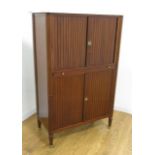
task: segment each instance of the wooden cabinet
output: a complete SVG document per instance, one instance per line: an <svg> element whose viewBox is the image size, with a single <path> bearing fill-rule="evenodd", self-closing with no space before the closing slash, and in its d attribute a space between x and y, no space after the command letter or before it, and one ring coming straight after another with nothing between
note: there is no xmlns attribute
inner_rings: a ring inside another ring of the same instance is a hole
<svg viewBox="0 0 155 155"><path fill-rule="evenodd" d="M109 126L111 125L113 112L114 99L119 51L120 38L122 23L122 16L104 15L70 14L46 13L34 13L33 18L34 53L35 63L36 87L37 112L38 124L40 128L42 123L47 128L49 135L49 141L52 145L53 138L53 134L66 128L72 127L95 121L96 120L104 118L109 118Z"/></svg>

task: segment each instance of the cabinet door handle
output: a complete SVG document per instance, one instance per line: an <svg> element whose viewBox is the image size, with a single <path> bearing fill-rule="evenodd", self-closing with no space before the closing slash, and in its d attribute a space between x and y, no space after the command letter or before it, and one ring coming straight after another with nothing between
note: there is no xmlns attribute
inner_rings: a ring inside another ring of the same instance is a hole
<svg viewBox="0 0 155 155"><path fill-rule="evenodd" d="M60 73L62 74L63 77L65 73L64 72Z"/></svg>
<svg viewBox="0 0 155 155"><path fill-rule="evenodd" d="M90 41L89 40L87 44L89 45L87 46L92 46L92 42Z"/></svg>
<svg viewBox="0 0 155 155"><path fill-rule="evenodd" d="M84 101L88 101L88 98L86 97L85 96Z"/></svg>

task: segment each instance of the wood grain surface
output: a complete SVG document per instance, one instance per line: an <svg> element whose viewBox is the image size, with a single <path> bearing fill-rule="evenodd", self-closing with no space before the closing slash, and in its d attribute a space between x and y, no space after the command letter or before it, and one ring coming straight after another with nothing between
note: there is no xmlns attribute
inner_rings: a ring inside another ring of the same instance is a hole
<svg viewBox="0 0 155 155"><path fill-rule="evenodd" d="M111 87L112 75L113 70L105 70L107 71L89 73L86 74L85 91L85 95L88 99L89 100L84 103L84 120L90 120L94 118L104 116L104 115L109 114L110 110L110 97Z"/></svg>
<svg viewBox="0 0 155 155"><path fill-rule="evenodd" d="M52 130L54 130L60 128L78 123L82 121L83 109L83 94L84 88L83 90L84 80L84 76L82 73L81 75L65 76L66 75L63 76L54 78L53 91L54 91L53 95L53 99L51 103L51 115L52 113L51 120L52 120L51 123L50 121Z"/></svg>
<svg viewBox="0 0 155 155"><path fill-rule="evenodd" d="M77 67L82 67L85 65L86 41L86 34L87 18L84 16L75 16L77 17L71 16L57 16L57 52L55 49L53 56L54 54L54 69L61 69Z"/></svg>
<svg viewBox="0 0 155 155"><path fill-rule="evenodd" d="M114 51L116 32L116 27L117 19L116 17L110 18L105 16L101 17L102 16L98 16L92 17L94 16L89 16L88 19L88 41L92 41L92 45L91 46L87 48L87 66L97 65L101 65L112 64L114 59Z"/></svg>

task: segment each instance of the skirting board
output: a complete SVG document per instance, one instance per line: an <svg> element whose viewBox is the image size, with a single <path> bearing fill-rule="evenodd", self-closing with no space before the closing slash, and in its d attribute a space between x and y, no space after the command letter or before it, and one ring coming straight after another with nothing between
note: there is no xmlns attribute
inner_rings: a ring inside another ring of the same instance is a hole
<svg viewBox="0 0 155 155"><path fill-rule="evenodd" d="M132 113L131 109L128 109L119 107L115 106L117 107L114 107L114 110L127 113L132 114Z"/></svg>
<svg viewBox="0 0 155 155"><path fill-rule="evenodd" d="M33 109L28 112L22 114L22 121L26 120L28 118L34 114L36 113L36 108Z"/></svg>

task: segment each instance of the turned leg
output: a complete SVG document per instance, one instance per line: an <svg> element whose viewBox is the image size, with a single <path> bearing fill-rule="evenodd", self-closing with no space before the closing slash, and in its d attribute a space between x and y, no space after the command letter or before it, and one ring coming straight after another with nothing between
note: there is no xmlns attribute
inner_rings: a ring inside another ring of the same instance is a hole
<svg viewBox="0 0 155 155"><path fill-rule="evenodd" d="M53 134L49 134L49 145L53 145Z"/></svg>
<svg viewBox="0 0 155 155"><path fill-rule="evenodd" d="M41 121L39 119L37 120L38 128L41 128Z"/></svg>
<svg viewBox="0 0 155 155"><path fill-rule="evenodd" d="M108 124L109 127L111 127L112 123L112 117L109 117Z"/></svg>

